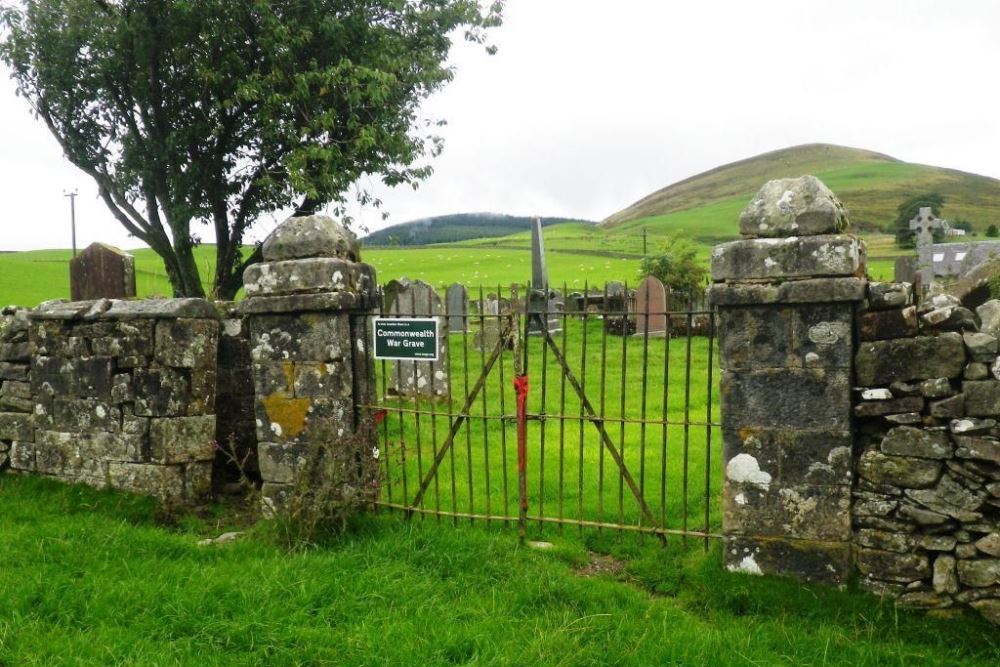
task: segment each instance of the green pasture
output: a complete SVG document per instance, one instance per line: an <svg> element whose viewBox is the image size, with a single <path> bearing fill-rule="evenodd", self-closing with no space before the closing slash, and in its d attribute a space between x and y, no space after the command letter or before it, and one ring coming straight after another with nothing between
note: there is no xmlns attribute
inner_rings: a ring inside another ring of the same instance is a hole
<svg viewBox="0 0 1000 667"><path fill-rule="evenodd" d="M563 330L552 338L580 385L652 512L657 526L717 533L720 525L721 469L721 432L712 425L719 422L718 374L708 354L715 354L714 341L704 336L676 337L617 336L605 334L601 319L590 315L583 320L567 316ZM594 423L586 417L583 406L552 350L539 335L527 339L529 384L527 444L529 516L649 526ZM471 419L462 425L421 503L425 510L517 517L516 398L512 381L515 375L514 351L505 351L491 370L484 390L470 406ZM384 456L383 501L399 504L410 503L493 351L478 349L473 331L450 334L447 359L423 366L423 377L444 370L451 378L451 398L412 400L393 395L394 377L414 378L414 365L389 361L378 363L378 388L388 412L378 431ZM478 318L472 317L472 329L478 329ZM445 390L440 381L432 389Z"/></svg>

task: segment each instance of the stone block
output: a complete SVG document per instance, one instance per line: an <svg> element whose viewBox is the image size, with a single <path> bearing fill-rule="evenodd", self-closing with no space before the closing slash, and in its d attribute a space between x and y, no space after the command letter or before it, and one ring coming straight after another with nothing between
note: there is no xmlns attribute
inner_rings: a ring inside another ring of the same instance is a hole
<svg viewBox="0 0 1000 667"><path fill-rule="evenodd" d="M850 504L851 500L850 488L846 486L824 486L810 485L786 486L775 483L741 482L733 481L727 468L727 482L724 486L723 499L723 525L726 533L765 537L783 537L827 541L849 541L851 536Z"/></svg>
<svg viewBox="0 0 1000 667"><path fill-rule="evenodd" d="M978 521L983 515L976 510L981 508L986 498L986 494L982 491L974 492L955 481L952 475L945 473L934 488L920 489L905 489L904 494L907 498L932 511L952 517L959 521L966 522Z"/></svg>
<svg viewBox="0 0 1000 667"><path fill-rule="evenodd" d="M998 349L998 342L996 337L990 334L977 332L967 332L963 334L963 340L972 359L976 361L990 363L994 361L997 355Z"/></svg>
<svg viewBox="0 0 1000 667"><path fill-rule="evenodd" d="M121 410L119 406L93 398L65 399L55 397L52 403L53 408L50 420L46 420L46 427L51 430L82 434L98 431L118 434L121 430Z"/></svg>
<svg viewBox="0 0 1000 667"><path fill-rule="evenodd" d="M266 483L272 483L291 484L295 482L297 474L307 463L310 448L315 446L308 443L285 444L261 442L258 446L258 461L261 477Z"/></svg>
<svg viewBox="0 0 1000 667"><path fill-rule="evenodd" d="M976 308L976 312L980 319L980 331L991 334L1000 334L1000 300L989 300Z"/></svg>
<svg viewBox="0 0 1000 667"><path fill-rule="evenodd" d="M840 585L846 583L850 570L850 544L845 542L826 542L805 540L761 539L742 536L726 536L724 543L724 562L728 571L752 574L762 574L792 577L801 581Z"/></svg>
<svg viewBox="0 0 1000 667"><path fill-rule="evenodd" d="M348 314L333 314L307 313L298 318L279 315L255 316L250 319L251 335L251 354L254 362L295 360L321 362L346 360L350 358L349 344L351 340Z"/></svg>
<svg viewBox="0 0 1000 667"><path fill-rule="evenodd" d="M913 294L912 285L907 282L868 282L868 305L871 310L876 311L905 308L913 303Z"/></svg>
<svg viewBox="0 0 1000 667"><path fill-rule="evenodd" d="M889 310L873 311L861 314L858 318L858 336L860 341L873 341L916 336L918 332L918 324L915 307L910 307L899 310Z"/></svg>
<svg viewBox="0 0 1000 667"><path fill-rule="evenodd" d="M760 427L801 428L823 430L845 430L849 428L851 403L849 370L817 369L783 369L742 372L723 371L721 379L721 395L723 423L726 428ZM789 396L797 396L796 402L787 400ZM810 410L802 410L801 405L810 405Z"/></svg>
<svg viewBox="0 0 1000 667"><path fill-rule="evenodd" d="M130 368L147 366L154 349L154 320L123 320L115 322L100 322L101 329L88 332L99 335L90 337L90 348L95 356L112 358L118 368ZM89 333L78 327L81 334Z"/></svg>
<svg viewBox="0 0 1000 667"><path fill-rule="evenodd" d="M188 318L193 319L217 319L219 315L214 305L205 299L195 298L173 298L167 299L111 300L108 310L103 313L103 317L113 319L123 319L132 321L143 318L160 319Z"/></svg>
<svg viewBox="0 0 1000 667"><path fill-rule="evenodd" d="M900 553L907 553L914 550L915 544L914 539L910 534L865 528L854 532L854 543L862 547Z"/></svg>
<svg viewBox="0 0 1000 667"><path fill-rule="evenodd" d="M33 440L34 429L32 415L23 413L0 412L0 439L16 441L21 440L29 441Z"/></svg>
<svg viewBox="0 0 1000 667"><path fill-rule="evenodd" d="M816 177L808 175L795 178L785 178L768 181L754 196L740 215L740 231L742 235L754 237L775 237L805 235L832 234L841 232L848 227L847 215L843 205L829 189Z"/></svg>
<svg viewBox="0 0 1000 667"><path fill-rule="evenodd" d="M965 414L973 417L995 417L1000 415L1000 381L994 380L983 380L981 381L964 381L962 386L965 397Z"/></svg>
<svg viewBox="0 0 1000 667"><path fill-rule="evenodd" d="M886 484L898 487L911 488L925 488L933 486L937 481L941 473L942 465L939 461L906 456L906 457L888 455L876 450L870 450L862 454L858 462L858 473L864 479L875 484Z"/></svg>
<svg viewBox="0 0 1000 667"><path fill-rule="evenodd" d="M854 415L860 418L876 417L894 414L913 412L921 412L924 406L924 399L920 397L904 397L894 399L875 401L864 401L854 406Z"/></svg>
<svg viewBox="0 0 1000 667"><path fill-rule="evenodd" d="M211 495L212 489L213 462L192 462L185 465L183 474L184 478L184 498L190 501L199 501L207 498Z"/></svg>
<svg viewBox="0 0 1000 667"><path fill-rule="evenodd" d="M162 366L203 370L215 370L218 353L218 335L219 325L217 321L207 320L176 319L157 321L155 331L155 360Z"/></svg>
<svg viewBox="0 0 1000 667"><path fill-rule="evenodd" d="M286 444L310 441L321 442L334 440L344 436L353 421L353 405L349 399L316 399L291 397L279 392L259 398L256 404L257 437L260 442L270 442Z"/></svg>
<svg viewBox="0 0 1000 667"><path fill-rule="evenodd" d="M942 459L949 458L953 455L954 447L946 431L932 431L906 426L892 428L883 439L880 446L881 451L887 455L900 456L909 456L932 459Z"/></svg>
<svg viewBox="0 0 1000 667"><path fill-rule="evenodd" d="M1000 559L976 559L974 560L958 560L957 565L958 580L964 585L978 588L1000 584Z"/></svg>
<svg viewBox="0 0 1000 667"><path fill-rule="evenodd" d="M244 274L244 284L247 296L251 298L264 295L273 296L320 292L355 292L361 289L362 275L359 271L359 265L353 262L335 258L318 257L313 258L254 264L248 267Z"/></svg>
<svg viewBox="0 0 1000 667"><path fill-rule="evenodd" d="M27 364L13 363L4 361L0 361L0 380L23 381L28 381L29 366Z"/></svg>
<svg viewBox="0 0 1000 667"><path fill-rule="evenodd" d="M954 379L960 377L965 367L965 350L961 335L954 333L946 333L933 337L919 337L860 343L855 360L855 368L858 384L865 386L884 386L896 381L906 381L945 377Z"/></svg>
<svg viewBox="0 0 1000 667"><path fill-rule="evenodd" d="M858 302L864 300L866 280L851 278L828 278L806 279L783 282L779 284L771 283L719 283L710 286L707 293L711 303L719 307L776 304L783 305L807 303Z"/></svg>
<svg viewBox="0 0 1000 667"><path fill-rule="evenodd" d="M164 368L149 368L147 369L136 369L133 378L133 385L135 393L135 414L139 416L185 416L192 399L190 381L186 373L176 369Z"/></svg>
<svg viewBox="0 0 1000 667"><path fill-rule="evenodd" d="M113 488L152 496L165 501L181 500L184 496L185 484L184 473L181 466L170 466L147 463L135 463L113 462L108 465L108 485Z"/></svg>
<svg viewBox="0 0 1000 667"><path fill-rule="evenodd" d="M11 444L8 454L11 468L15 470L26 471L32 472L36 470L35 455L35 446L33 442L16 441Z"/></svg>
<svg viewBox="0 0 1000 667"><path fill-rule="evenodd" d="M262 246L262 253L266 262L317 257L335 257L357 262L360 256L358 242L351 232L328 216L314 215L289 218L276 227L274 231L266 238Z"/></svg>
<svg viewBox="0 0 1000 667"><path fill-rule="evenodd" d="M183 463L195 461L211 461L215 455L215 434L216 424L214 416L195 416L193 417L178 417L154 418L150 420L149 427L150 455L153 461L166 464Z"/></svg>
<svg viewBox="0 0 1000 667"><path fill-rule="evenodd" d="M215 410L217 382L217 374L215 370L203 369L191 369L190 374L190 382L191 392L186 414L190 416L213 414Z"/></svg>
<svg viewBox="0 0 1000 667"><path fill-rule="evenodd" d="M954 396L937 401L931 401L929 408L929 412L931 417L942 419L954 419L962 417L965 413L964 406L964 395L959 394Z"/></svg>
<svg viewBox="0 0 1000 667"><path fill-rule="evenodd" d="M777 280L794 278L849 277L858 275L862 261L862 251L857 238L840 235L825 235L769 239L750 239L731 242L715 246L711 256L711 273L713 281Z"/></svg>
<svg viewBox="0 0 1000 667"><path fill-rule="evenodd" d="M749 428L723 430L724 459L727 463L737 456L743 454L754 458L758 469L768 475L776 483L787 485L850 485L852 473L851 453L852 439L849 431L833 431Z"/></svg>
<svg viewBox="0 0 1000 667"><path fill-rule="evenodd" d="M856 550L858 571L870 578L905 583L931 578L932 573L929 559L924 555L916 553L899 553L861 547Z"/></svg>
<svg viewBox="0 0 1000 667"><path fill-rule="evenodd" d="M350 367L344 363L338 362L304 363L300 362L294 365L294 392L296 397L323 398L350 398L352 385Z"/></svg>
<svg viewBox="0 0 1000 667"><path fill-rule="evenodd" d="M956 454L959 458L968 459L974 459L988 461L1000 465L1000 442L995 438L988 437L962 436L953 436L958 446Z"/></svg>

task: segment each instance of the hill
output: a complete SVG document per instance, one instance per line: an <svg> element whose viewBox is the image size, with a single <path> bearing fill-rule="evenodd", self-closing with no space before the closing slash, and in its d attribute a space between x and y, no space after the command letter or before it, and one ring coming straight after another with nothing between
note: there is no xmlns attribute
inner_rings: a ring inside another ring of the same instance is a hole
<svg viewBox="0 0 1000 667"><path fill-rule="evenodd" d="M374 232L363 238L362 243L366 246L406 246L456 242L474 239L493 238L529 230L534 216L515 216L491 213L463 213L432 217L397 224ZM572 221L570 219L546 217L541 219L543 227Z"/></svg>
<svg viewBox="0 0 1000 667"><path fill-rule="evenodd" d="M991 224L1000 223L1000 180L950 169L904 162L890 156L870 151L826 144L808 144L774 151L721 166L670 185L643 198L602 221L602 226L611 228L641 220L700 210L739 211L764 182L771 179L812 174L824 181L840 198L847 207L853 223L862 230L888 229L895 217L897 205L911 195L937 191L947 198L943 216L948 219L964 218L972 222L975 229L983 232ZM730 215L726 218L732 229L732 235L736 235L736 219ZM692 227L689 232L698 237L698 231Z"/></svg>

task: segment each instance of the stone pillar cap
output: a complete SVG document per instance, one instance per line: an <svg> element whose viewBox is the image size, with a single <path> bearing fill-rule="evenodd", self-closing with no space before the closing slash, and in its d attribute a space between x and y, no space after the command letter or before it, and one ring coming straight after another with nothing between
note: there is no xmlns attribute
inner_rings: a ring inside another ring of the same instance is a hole
<svg viewBox="0 0 1000 667"><path fill-rule="evenodd" d="M843 232L849 224L846 209L836 196L816 176L807 175L796 178L785 178L768 181L757 193L740 215L740 233L747 237L779 237L835 234Z"/></svg>
<svg viewBox="0 0 1000 667"><path fill-rule="evenodd" d="M263 260L267 262L322 257L333 257L358 262L360 258L359 246L356 237L347 228L325 215L290 217L280 224L264 241L262 247Z"/></svg>

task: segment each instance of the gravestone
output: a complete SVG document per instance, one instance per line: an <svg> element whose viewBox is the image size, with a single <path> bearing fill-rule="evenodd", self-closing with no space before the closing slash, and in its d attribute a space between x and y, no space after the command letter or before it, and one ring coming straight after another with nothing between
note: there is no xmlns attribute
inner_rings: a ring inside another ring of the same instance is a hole
<svg viewBox="0 0 1000 667"><path fill-rule="evenodd" d="M907 256L903 256L896 259L894 265L894 282L902 282L913 283L917 268L917 261L915 257Z"/></svg>
<svg viewBox="0 0 1000 667"><path fill-rule="evenodd" d="M624 284L615 280L606 284L605 292L606 296L602 305L604 327L607 332L613 335L628 335L632 330L633 321L628 317L628 292Z"/></svg>
<svg viewBox="0 0 1000 667"><path fill-rule="evenodd" d="M456 283L448 287L446 294L446 299L448 318L448 329L450 333L464 332L468 330L469 302L467 288L463 285Z"/></svg>
<svg viewBox="0 0 1000 667"><path fill-rule="evenodd" d="M666 321L667 299L666 290L662 282L654 276L647 276L640 283L636 291L636 335L655 334L662 334L666 332Z"/></svg>
<svg viewBox="0 0 1000 667"><path fill-rule="evenodd" d="M70 261L71 301L93 300L102 298L117 299L132 298L136 296L136 282L133 256L115 247L101 243L93 243Z"/></svg>
<svg viewBox="0 0 1000 667"><path fill-rule="evenodd" d="M404 278L388 282L385 288L385 298L386 308L383 316L395 318L436 318L438 329L438 361L414 361L404 360L387 362L392 366L387 390L395 395L425 398L448 396L449 383L447 355L448 349L448 325L440 297L432 286L422 281L413 281Z"/></svg>
<svg viewBox="0 0 1000 667"><path fill-rule="evenodd" d="M931 207L921 207L915 217L909 221L909 228L915 232L916 238L916 245L918 252L918 268L923 285L930 285L934 279L933 262L933 235L934 231L946 229L946 223L934 215Z"/></svg>
<svg viewBox="0 0 1000 667"><path fill-rule="evenodd" d="M559 304L555 300L557 295L550 291L545 259L544 244L540 219L536 218L532 227L532 285L527 297L529 318L528 333L539 335L543 333L541 321L545 322L544 326L550 334L560 331L560 323L558 315Z"/></svg>

